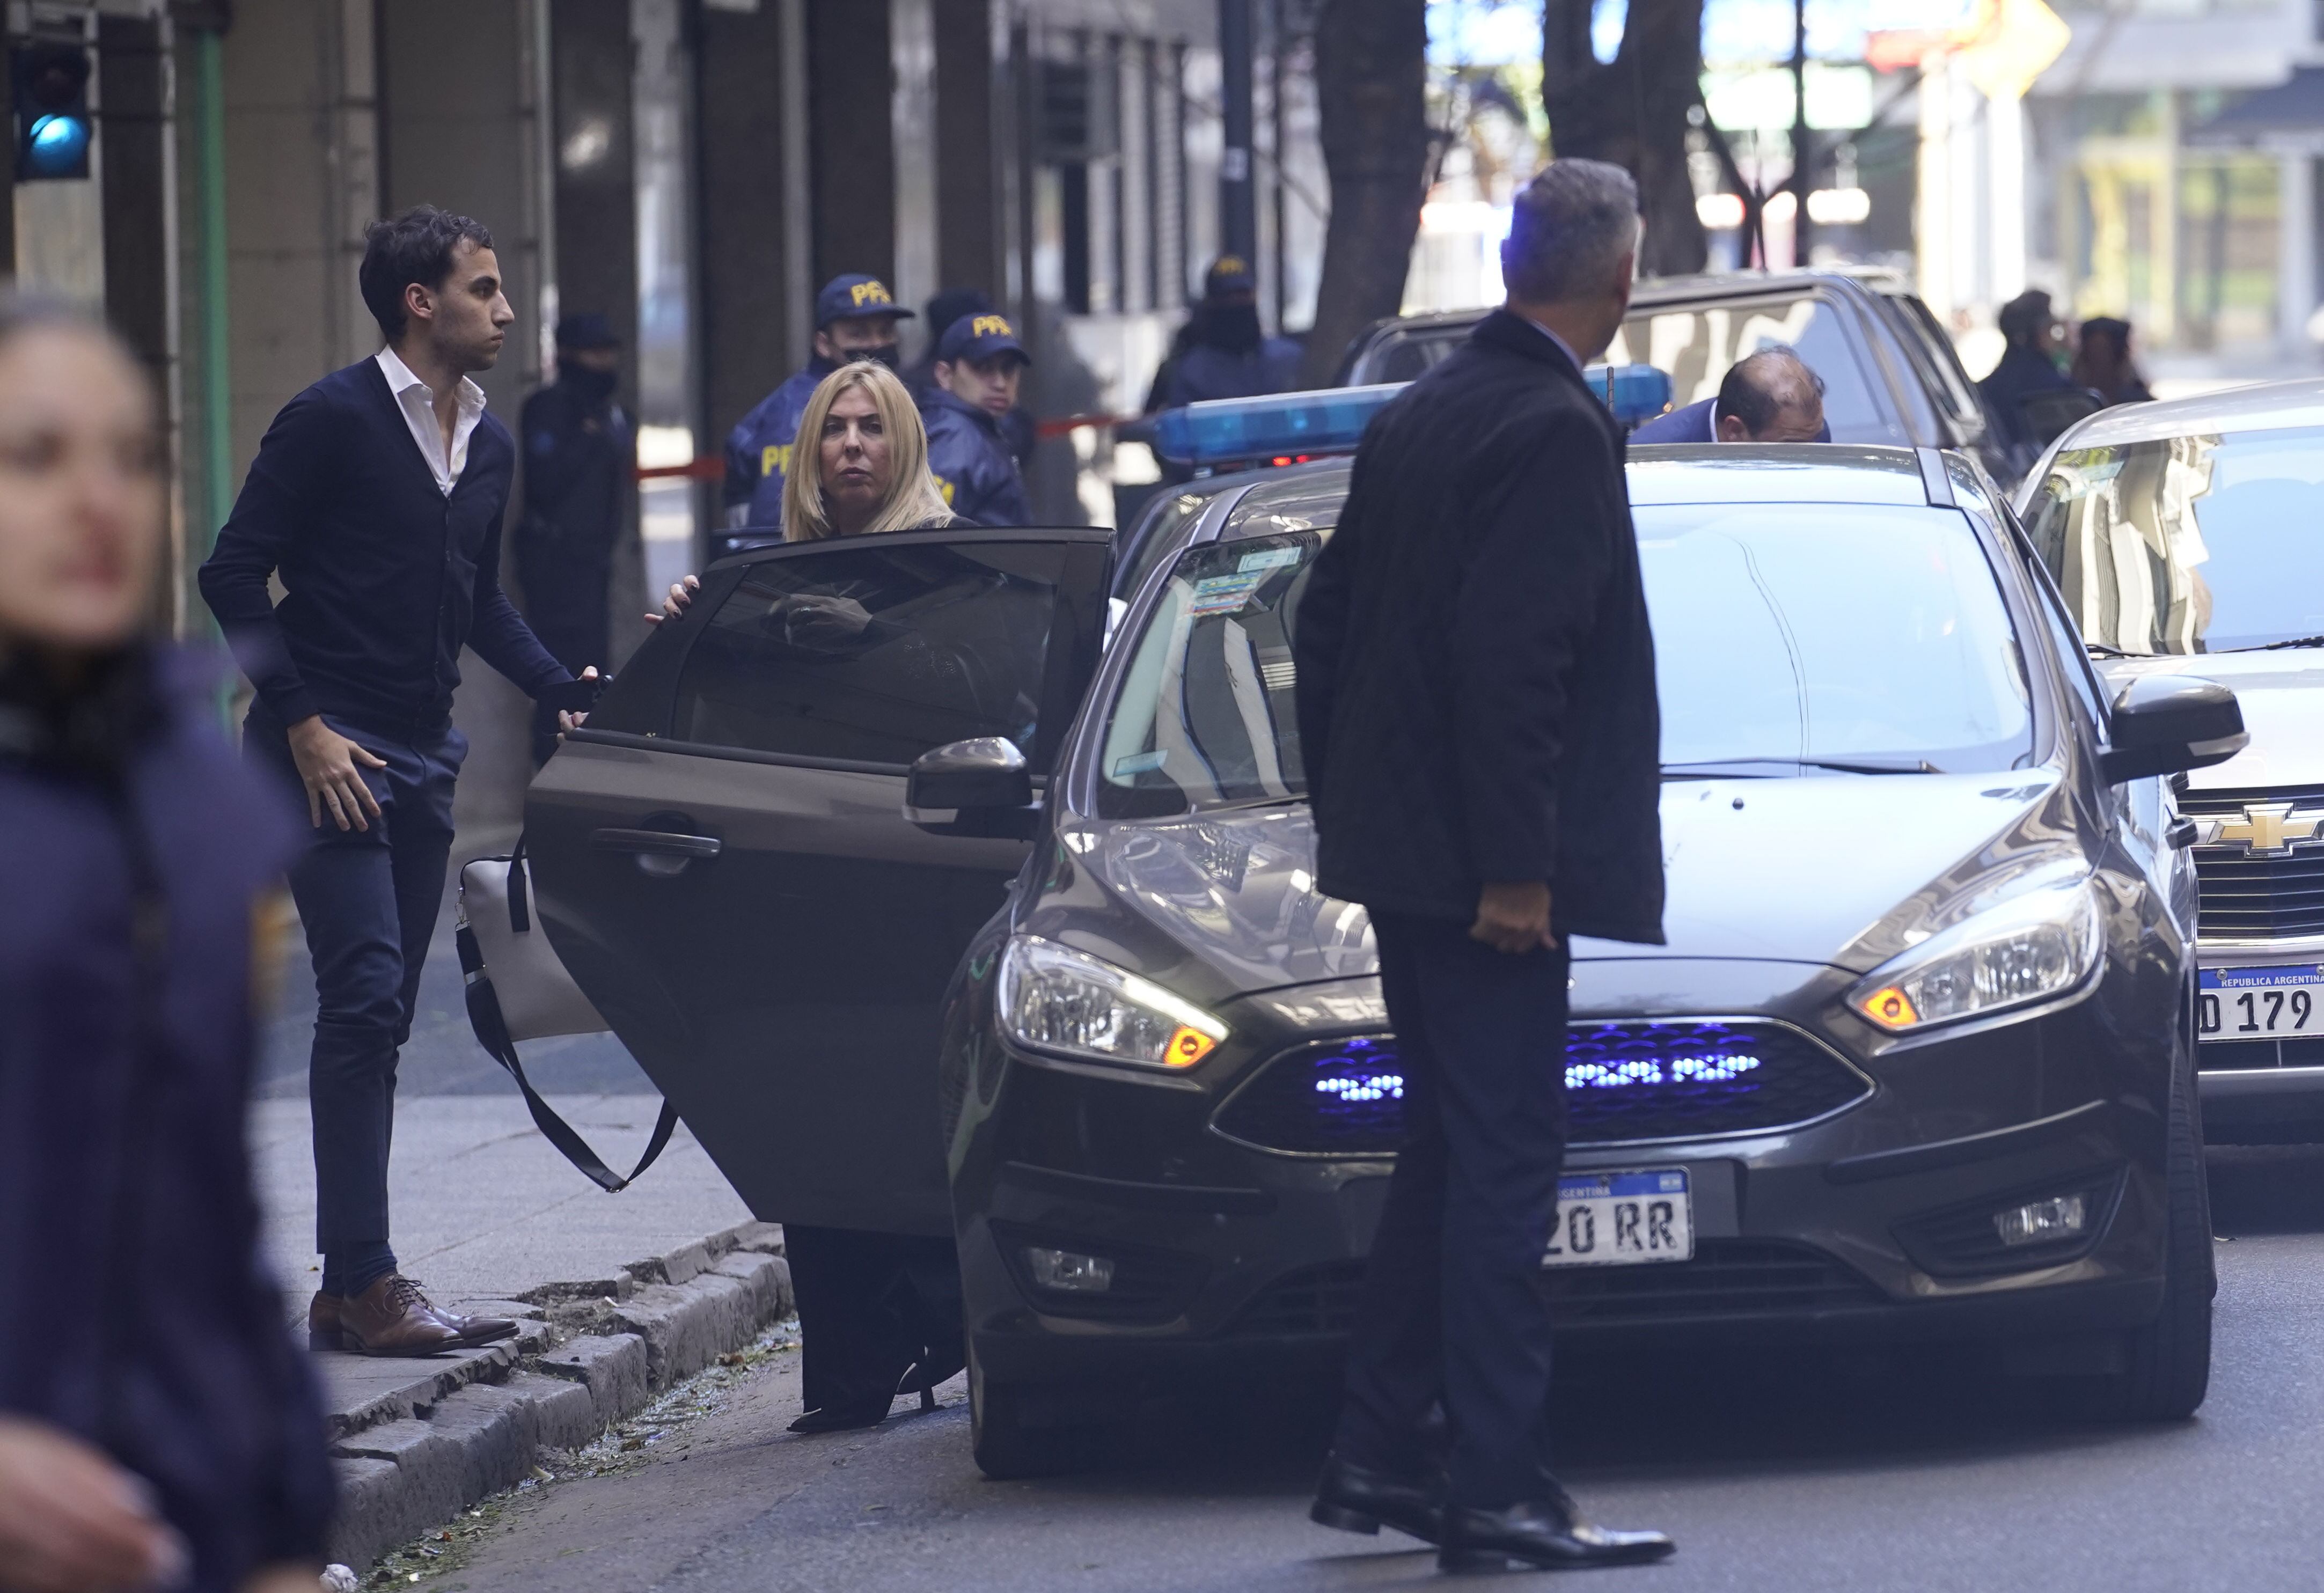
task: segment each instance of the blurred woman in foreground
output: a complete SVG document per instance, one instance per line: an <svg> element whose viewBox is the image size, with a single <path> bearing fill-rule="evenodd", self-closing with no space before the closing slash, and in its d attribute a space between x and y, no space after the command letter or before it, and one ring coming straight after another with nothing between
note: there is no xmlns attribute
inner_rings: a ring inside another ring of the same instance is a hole
<svg viewBox="0 0 2324 1593"><path fill-rule="evenodd" d="M810 1432L856 1429L883 1421L898 1394L918 1389L927 1403L935 1386L962 1370L964 1356L956 1257L948 1239L785 1224L786 1248L800 1317L803 1343L803 1413L792 1431ZM822 381L803 412L783 497L783 536L788 543L955 525L927 465L927 444L918 410L900 380L883 364L865 360L844 366ZM783 602L832 633L859 631L870 617L857 599L837 590L827 595L794 594ZM699 582L691 575L671 587L657 621L683 617Z"/></svg>
<svg viewBox="0 0 2324 1593"><path fill-rule="evenodd" d="M12 1283L0 1303L0 1588L11 1592L312 1593L332 1499L318 1399L266 1277L243 1126L253 1059L254 935L298 835L295 818L242 765L220 731L214 672L175 654L151 633L164 554L163 449L150 381L105 329L64 309L0 303L0 1275Z"/></svg>

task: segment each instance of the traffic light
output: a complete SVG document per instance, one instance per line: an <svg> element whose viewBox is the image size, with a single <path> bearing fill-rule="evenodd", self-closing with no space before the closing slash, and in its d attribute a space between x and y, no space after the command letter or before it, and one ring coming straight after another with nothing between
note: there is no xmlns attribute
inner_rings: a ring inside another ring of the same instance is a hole
<svg viewBox="0 0 2324 1593"><path fill-rule="evenodd" d="M52 41L38 41L14 45L10 58L16 149L15 177L18 182L88 178L93 122L87 96L92 61L84 45Z"/></svg>

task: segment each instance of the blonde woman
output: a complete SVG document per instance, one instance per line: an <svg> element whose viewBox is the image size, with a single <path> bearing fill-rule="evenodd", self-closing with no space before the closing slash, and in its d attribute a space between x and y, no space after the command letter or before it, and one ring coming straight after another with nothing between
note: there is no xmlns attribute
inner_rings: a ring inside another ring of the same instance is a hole
<svg viewBox="0 0 2324 1593"><path fill-rule="evenodd" d="M900 380L884 364L865 360L846 364L822 380L803 410L791 464L782 492L782 526L785 541L801 541L908 529L939 529L964 522L951 513L927 466L927 439L918 410ZM670 587L660 613L646 616L652 622L683 614L700 583L690 574Z"/></svg>
<svg viewBox="0 0 2324 1593"><path fill-rule="evenodd" d="M956 1374L964 1363L956 1260L948 1239L787 1224L786 1243L804 1341L803 1413L791 1430L807 1433L862 1429L883 1421L899 1394L917 1388L930 1405L935 1386ZM861 360L834 372L818 385L804 408L781 502L784 539L794 542L956 525L928 469L926 431L906 387L883 364ZM835 594L788 599L845 633L862 629L869 616L853 598ZM699 583L690 575L672 586L657 620L683 616Z"/></svg>

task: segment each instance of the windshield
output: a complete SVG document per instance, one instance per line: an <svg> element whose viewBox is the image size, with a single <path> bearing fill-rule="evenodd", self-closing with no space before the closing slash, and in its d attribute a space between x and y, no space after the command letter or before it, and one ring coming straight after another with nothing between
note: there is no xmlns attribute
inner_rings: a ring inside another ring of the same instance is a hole
<svg viewBox="0 0 2324 1593"><path fill-rule="evenodd" d="M1665 770L1674 775L2000 770L2031 762L2032 725L2024 667L2008 612L1979 543L1958 511L1853 505L1646 506L1635 512L1646 591L1655 631ZM1293 700L1292 617L1324 532L1291 529L1194 548L1180 557L1130 658L1101 745L1096 816L1122 819L1301 795L1305 790Z"/></svg>
<svg viewBox="0 0 2324 1593"><path fill-rule="evenodd" d="M2324 635L2324 428L2183 437L2061 452L2052 463L2026 513L2030 537L2054 576L2087 640L2136 654L2218 652Z"/></svg>

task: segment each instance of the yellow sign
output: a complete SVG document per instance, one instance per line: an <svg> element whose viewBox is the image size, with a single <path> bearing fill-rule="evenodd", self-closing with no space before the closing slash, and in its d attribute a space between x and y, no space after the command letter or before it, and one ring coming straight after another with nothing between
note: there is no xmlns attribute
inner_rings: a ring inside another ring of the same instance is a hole
<svg viewBox="0 0 2324 1593"><path fill-rule="evenodd" d="M867 303L890 304L893 301L888 290L876 280L854 284L850 290L853 304L859 308Z"/></svg>
<svg viewBox="0 0 2324 1593"><path fill-rule="evenodd" d="M2058 60L2071 37L2070 27L2043 0L1984 0L1980 24L1956 57L1979 91L1991 99L2022 98L2037 78Z"/></svg>
<svg viewBox="0 0 2324 1593"><path fill-rule="evenodd" d="M1013 331L1005 318L998 314L978 315L972 322L971 337L979 337L991 335L1012 336Z"/></svg>

